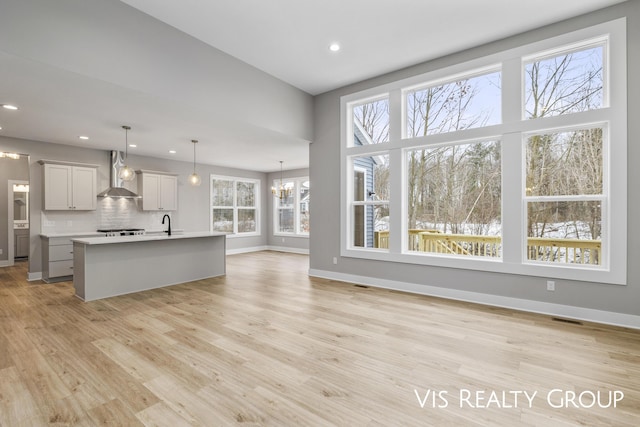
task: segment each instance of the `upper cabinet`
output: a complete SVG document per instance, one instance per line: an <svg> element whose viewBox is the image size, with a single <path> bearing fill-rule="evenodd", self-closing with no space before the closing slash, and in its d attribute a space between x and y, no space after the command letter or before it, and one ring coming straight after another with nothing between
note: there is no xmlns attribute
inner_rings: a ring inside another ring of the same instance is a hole
<svg viewBox="0 0 640 427"><path fill-rule="evenodd" d="M177 175L168 173L154 171L138 170L138 194L142 196L142 210L152 210L168 211L177 210Z"/></svg>
<svg viewBox="0 0 640 427"><path fill-rule="evenodd" d="M97 171L98 165L85 164L48 160L40 160L39 163L44 165L44 210L96 210L97 204Z"/></svg>

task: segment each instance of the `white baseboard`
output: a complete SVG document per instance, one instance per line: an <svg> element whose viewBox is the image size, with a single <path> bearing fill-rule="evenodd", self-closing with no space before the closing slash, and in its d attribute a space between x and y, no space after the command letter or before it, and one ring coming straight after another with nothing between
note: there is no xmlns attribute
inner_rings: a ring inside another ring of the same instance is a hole
<svg viewBox="0 0 640 427"><path fill-rule="evenodd" d="M8 260L2 260L4 261L0 261L0 267L7 267L13 265L11 264L10 264Z"/></svg>
<svg viewBox="0 0 640 427"><path fill-rule="evenodd" d="M303 249L286 247L272 246L266 245L264 246L250 247L244 248L232 249L228 249L226 252L227 255L231 255L271 250L272 251L284 252L300 254L304 254L309 255L309 249Z"/></svg>
<svg viewBox="0 0 640 427"><path fill-rule="evenodd" d="M42 280L42 272L29 272L28 275L27 280L30 281Z"/></svg>
<svg viewBox="0 0 640 427"><path fill-rule="evenodd" d="M508 297L487 294L405 282L398 282L389 280L315 269L309 269L309 275L315 277L407 292L487 305L574 319L636 329L640 329L640 316L565 305Z"/></svg>
<svg viewBox="0 0 640 427"><path fill-rule="evenodd" d="M282 252L307 255L309 254L309 249L295 248L288 247L272 246L268 246L268 250Z"/></svg>
<svg viewBox="0 0 640 427"><path fill-rule="evenodd" d="M226 255L232 255L246 253L262 251L268 250L268 246L258 246L256 247L250 247L234 249L227 249L226 251Z"/></svg>

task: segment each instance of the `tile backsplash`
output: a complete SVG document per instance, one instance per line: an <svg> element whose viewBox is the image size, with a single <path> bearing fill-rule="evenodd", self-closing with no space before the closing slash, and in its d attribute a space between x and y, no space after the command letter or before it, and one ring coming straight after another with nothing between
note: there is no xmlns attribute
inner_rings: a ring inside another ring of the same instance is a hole
<svg viewBox="0 0 640 427"><path fill-rule="evenodd" d="M139 200L133 199L121 199L105 198L98 200L97 209L93 211L42 211L41 220L41 230L42 234L57 233L86 232L104 228L143 228L150 231L155 230L161 230L165 228L161 223L164 215L168 212L174 222L177 218L176 212L150 211L144 211L138 207ZM172 227L177 228L177 221L172 223Z"/></svg>

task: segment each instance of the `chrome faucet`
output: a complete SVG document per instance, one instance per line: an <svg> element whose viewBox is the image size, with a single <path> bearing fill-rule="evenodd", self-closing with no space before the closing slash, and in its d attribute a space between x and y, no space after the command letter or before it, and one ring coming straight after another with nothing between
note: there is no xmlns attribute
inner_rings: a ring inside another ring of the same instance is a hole
<svg viewBox="0 0 640 427"><path fill-rule="evenodd" d="M167 214L165 214L162 219L162 223L164 226L165 222L165 219L168 219L168 230L163 231L169 234L167 235L170 236L171 236L171 219L169 215Z"/></svg>

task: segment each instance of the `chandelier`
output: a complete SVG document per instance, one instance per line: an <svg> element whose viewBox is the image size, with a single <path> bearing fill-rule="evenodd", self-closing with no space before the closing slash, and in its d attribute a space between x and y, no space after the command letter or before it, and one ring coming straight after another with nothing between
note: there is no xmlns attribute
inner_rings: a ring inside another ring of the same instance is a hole
<svg viewBox="0 0 640 427"><path fill-rule="evenodd" d="M280 183L278 187L272 186L271 190L273 195L281 200L290 196L292 192L292 189L285 186L283 179L283 161L280 161Z"/></svg>

